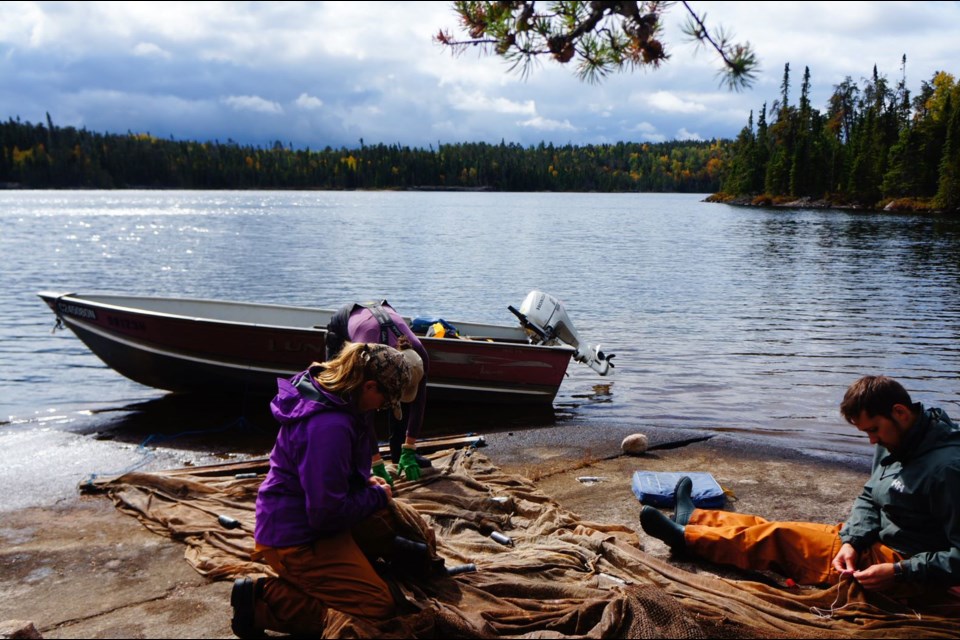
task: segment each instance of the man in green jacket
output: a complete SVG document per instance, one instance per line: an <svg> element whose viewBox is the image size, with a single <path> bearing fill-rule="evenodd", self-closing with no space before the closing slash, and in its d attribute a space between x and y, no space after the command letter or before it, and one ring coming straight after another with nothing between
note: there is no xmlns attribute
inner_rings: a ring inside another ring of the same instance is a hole
<svg viewBox="0 0 960 640"><path fill-rule="evenodd" d="M842 575L850 575L867 590L890 591L900 587L935 586L950 588L960 585L960 429L942 410L913 403L907 391L896 381L884 376L865 376L849 386L840 408L841 414L876 445L872 473L843 526L796 522L770 522L756 516L695 508L689 495L693 484L685 477L677 485L677 505L673 520L651 506L644 506L639 520L648 534L665 541L675 551L686 551L708 560L745 569L777 571L801 584L833 583Z"/></svg>

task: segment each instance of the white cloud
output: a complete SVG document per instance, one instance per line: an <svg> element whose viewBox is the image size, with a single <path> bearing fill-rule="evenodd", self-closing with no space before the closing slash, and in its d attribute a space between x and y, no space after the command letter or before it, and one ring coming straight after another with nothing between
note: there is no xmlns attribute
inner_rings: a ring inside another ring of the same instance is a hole
<svg viewBox="0 0 960 640"><path fill-rule="evenodd" d="M34 3L18 2L0 3L0 43L17 46L28 47L41 47L50 41L50 31L55 28L55 22L46 17L43 9Z"/></svg>
<svg viewBox="0 0 960 640"><path fill-rule="evenodd" d="M296 106L305 110L316 110L322 108L324 104L322 99L312 96L302 92L295 102Z"/></svg>
<svg viewBox="0 0 960 640"><path fill-rule="evenodd" d="M673 93L666 91L658 91L652 94L643 96L643 101L650 106L658 110L670 113L679 113L686 114L701 113L706 111L706 106L701 103L683 99Z"/></svg>
<svg viewBox="0 0 960 640"><path fill-rule="evenodd" d="M516 122L520 127L527 127L543 131L575 131L577 130L569 121L565 120L562 122L544 118L540 116L536 116L527 120Z"/></svg>
<svg viewBox="0 0 960 640"><path fill-rule="evenodd" d="M440 27L457 23L455 14L448 3L430 2L413 2L369 1L363 2L320 2L313 18L318 36L316 40L318 48L330 55L365 60L395 59L399 56L415 60L430 53L439 54L438 46L432 42L432 37Z"/></svg>
<svg viewBox="0 0 960 640"><path fill-rule="evenodd" d="M630 128L629 127L628 131L639 133L651 134L657 132L657 127L649 122L642 122Z"/></svg>
<svg viewBox="0 0 960 640"><path fill-rule="evenodd" d="M648 134L640 135L640 140L645 142L660 143L665 142L669 139L665 135L657 133L652 133Z"/></svg>
<svg viewBox="0 0 960 640"><path fill-rule="evenodd" d="M455 91L450 101L452 107L458 110L467 111L488 112L508 114L536 115L535 101L531 100L520 102L516 102L500 97L492 98L477 92L469 93L462 91Z"/></svg>
<svg viewBox="0 0 960 640"><path fill-rule="evenodd" d="M625 131L632 134L636 134L639 140L647 142L665 142L668 137L659 132L658 128L653 124L649 122L643 121L631 127L625 127Z"/></svg>
<svg viewBox="0 0 960 640"><path fill-rule="evenodd" d="M700 134L688 131L687 129L682 127L677 132L675 139L683 141L703 141L704 139Z"/></svg>
<svg viewBox="0 0 960 640"><path fill-rule="evenodd" d="M257 143L278 138L303 146L354 144L357 138L414 145L481 140L533 143L544 141L583 144L622 139L671 140L675 132L686 139L734 137L761 105L777 99L785 62L791 65L790 99L796 103L804 67L810 66L812 105L825 110L833 85L850 75L856 82L870 74L874 65L894 83L900 76L900 55L907 54L907 82L913 96L937 69L958 75L956 33L942 26L960 21L960 2L691 2L692 9L708 15L708 24L729 27L735 40L752 42L762 64L754 87L738 93L717 87L718 58L708 47L698 51L678 30L687 11L679 2L666 12L664 38L671 58L659 69L614 74L596 86L577 80L574 67L538 59L525 77L500 58L471 49L458 56L430 39L441 27L456 30L458 20L449 2L170 2L0 2L0 117L40 121L49 111L57 122L107 123L110 130L149 130L169 135L229 138ZM177 105L190 105L203 113L203 119ZM263 118L291 113L298 117Z"/></svg>
<svg viewBox="0 0 960 640"><path fill-rule="evenodd" d="M591 113L595 114L600 117L605 118L612 117L613 111L609 104L604 104L592 103L587 105L587 110Z"/></svg>
<svg viewBox="0 0 960 640"><path fill-rule="evenodd" d="M165 59L169 59L172 57L170 53L153 43L147 42L141 42L134 46L133 51L133 55L140 57L152 57Z"/></svg>
<svg viewBox="0 0 960 640"><path fill-rule="evenodd" d="M283 108L278 103L267 100L258 96L230 96L223 99L223 102L232 108L237 111L251 111L270 114L284 114Z"/></svg>

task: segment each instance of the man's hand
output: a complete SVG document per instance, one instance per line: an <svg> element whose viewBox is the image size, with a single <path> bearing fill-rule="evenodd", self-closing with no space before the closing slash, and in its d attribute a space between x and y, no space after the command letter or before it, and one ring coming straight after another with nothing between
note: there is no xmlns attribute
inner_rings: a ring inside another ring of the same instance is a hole
<svg viewBox="0 0 960 640"><path fill-rule="evenodd" d="M844 543L835 557L832 562L833 568L841 574L846 573L856 572L859 559L859 554L852 545L848 543Z"/></svg>
<svg viewBox="0 0 960 640"><path fill-rule="evenodd" d="M863 586L866 591L879 591L888 589L893 587L895 582L894 563L885 563L872 565L861 571L857 570L857 563L859 559L859 554L852 545L845 542L833 560L833 567L842 574L849 574Z"/></svg>
<svg viewBox="0 0 960 640"><path fill-rule="evenodd" d="M894 586L895 580L894 563L883 563L873 565L861 571L855 571L852 575L867 591L879 591L889 589Z"/></svg>
<svg viewBox="0 0 960 640"><path fill-rule="evenodd" d="M407 479L412 481L419 480L421 476L421 470L418 462L416 458L416 450L415 445L405 444L402 446L400 458L397 464L399 470L404 474Z"/></svg>
<svg viewBox="0 0 960 640"><path fill-rule="evenodd" d="M374 476L384 480L391 488L393 485L393 480L386 468L384 462L381 460L373 464L372 469Z"/></svg>

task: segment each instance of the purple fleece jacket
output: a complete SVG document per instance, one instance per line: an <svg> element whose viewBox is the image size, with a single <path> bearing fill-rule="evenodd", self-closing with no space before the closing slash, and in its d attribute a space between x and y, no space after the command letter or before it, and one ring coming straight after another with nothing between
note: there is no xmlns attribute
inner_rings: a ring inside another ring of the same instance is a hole
<svg viewBox="0 0 960 640"><path fill-rule="evenodd" d="M420 381L416 398L409 404L409 416L406 429L408 435L418 439L424 418L426 402L426 389L429 372L429 357L425 348L419 339L402 317L388 304L382 307L394 322L398 328L409 340L413 349L419 354L423 362L424 374ZM362 308L352 313L348 320L348 332L351 342L367 342L378 343L380 336L380 327L375 315L368 309ZM388 330L387 346L396 347L398 337Z"/></svg>
<svg viewBox="0 0 960 640"><path fill-rule="evenodd" d="M278 379L278 393L271 403L272 414L282 424L270 457L270 469L256 496L255 542L274 547L289 547L308 543L348 529L388 504L387 494L381 487L367 484L371 473L371 451L377 440L354 407L340 398L323 390L306 370L289 380Z"/></svg>

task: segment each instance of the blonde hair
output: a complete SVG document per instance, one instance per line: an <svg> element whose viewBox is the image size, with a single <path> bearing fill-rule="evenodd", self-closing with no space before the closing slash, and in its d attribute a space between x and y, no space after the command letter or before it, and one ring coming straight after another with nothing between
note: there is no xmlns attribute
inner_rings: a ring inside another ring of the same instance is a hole
<svg viewBox="0 0 960 640"><path fill-rule="evenodd" d="M336 357L323 363L314 363L311 367L311 373L318 384L328 391L345 398L361 387L364 382L375 378L369 370L369 346L365 343L354 343L348 342ZM316 367L320 370L315 372Z"/></svg>

